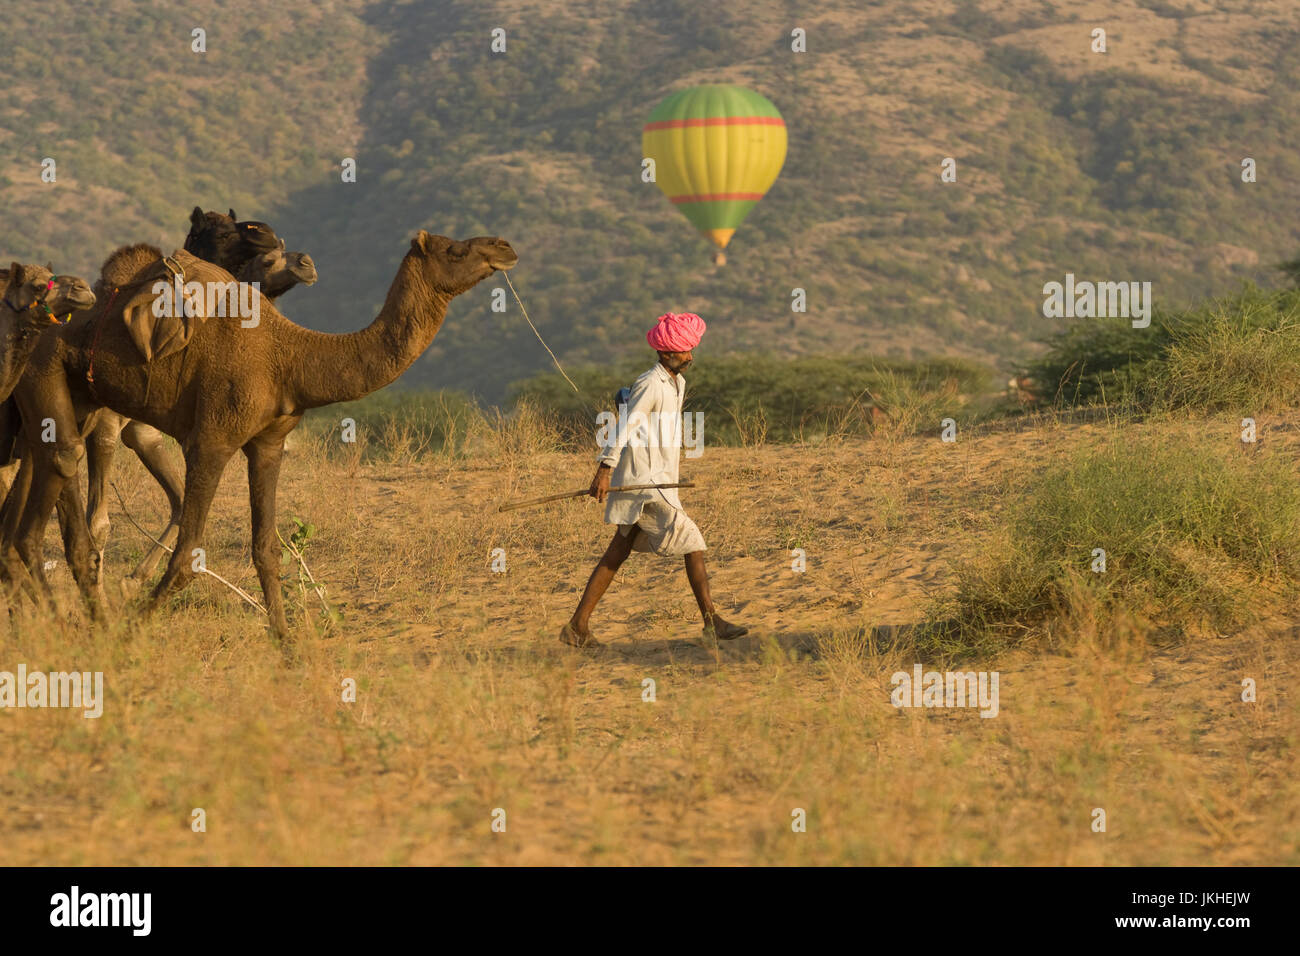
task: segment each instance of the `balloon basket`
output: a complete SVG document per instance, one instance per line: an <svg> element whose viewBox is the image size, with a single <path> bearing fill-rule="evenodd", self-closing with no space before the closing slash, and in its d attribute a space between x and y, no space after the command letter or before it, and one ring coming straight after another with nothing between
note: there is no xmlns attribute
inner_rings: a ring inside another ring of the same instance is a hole
<svg viewBox="0 0 1300 956"><path fill-rule="evenodd" d="M712 261L715 266L722 266L726 264L726 257L724 251L718 250L713 254Z"/></svg>

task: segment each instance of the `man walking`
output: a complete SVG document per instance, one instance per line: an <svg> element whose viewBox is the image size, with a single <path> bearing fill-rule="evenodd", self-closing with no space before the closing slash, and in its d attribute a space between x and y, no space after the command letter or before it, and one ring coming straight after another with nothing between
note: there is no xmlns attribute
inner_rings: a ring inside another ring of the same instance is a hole
<svg viewBox="0 0 1300 956"><path fill-rule="evenodd" d="M682 410L685 382L681 372L693 362L693 352L705 330L704 320L692 313L665 313L647 335L647 341L658 354L658 362L634 382L625 413L612 442L603 447L589 494L606 505L605 522L619 526L610 544L591 575L573 617L561 628L560 641L580 648L601 646L588 628L591 615L619 568L634 549L664 556L684 556L687 576L703 618L705 634L727 641L747 634L747 628L726 622L716 612L710 593L704 557L706 545L697 526L684 510L675 489L652 489L624 492L608 492L611 485L677 483L682 431Z"/></svg>

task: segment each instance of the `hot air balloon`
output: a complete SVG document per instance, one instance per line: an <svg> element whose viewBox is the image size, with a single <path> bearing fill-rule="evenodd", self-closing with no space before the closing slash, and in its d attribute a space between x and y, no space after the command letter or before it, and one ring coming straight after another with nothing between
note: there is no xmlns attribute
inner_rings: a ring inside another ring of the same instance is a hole
<svg viewBox="0 0 1300 956"><path fill-rule="evenodd" d="M669 95L654 109L643 129L643 156L655 160L657 186L718 249L713 260L720 265L726 262L723 250L738 226L776 180L785 159L787 142L786 126L776 107L761 94L733 84L712 84L693 87Z"/></svg>

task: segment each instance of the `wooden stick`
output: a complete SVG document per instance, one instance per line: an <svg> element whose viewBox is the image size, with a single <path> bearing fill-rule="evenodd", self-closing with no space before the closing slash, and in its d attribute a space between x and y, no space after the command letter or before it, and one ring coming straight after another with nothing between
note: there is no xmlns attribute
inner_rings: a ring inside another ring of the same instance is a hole
<svg viewBox="0 0 1300 956"><path fill-rule="evenodd" d="M563 493L517 502L500 505L498 511L503 512L559 500L588 496L590 492L590 488L577 491ZM612 487L608 489L610 493L637 490L678 488L695 487L695 482L677 482L679 483L642 484Z"/></svg>

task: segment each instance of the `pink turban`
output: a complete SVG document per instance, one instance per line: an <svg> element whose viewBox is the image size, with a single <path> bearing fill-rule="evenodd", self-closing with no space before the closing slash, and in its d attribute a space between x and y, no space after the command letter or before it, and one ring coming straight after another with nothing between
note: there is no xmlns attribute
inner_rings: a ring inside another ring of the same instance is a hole
<svg viewBox="0 0 1300 956"><path fill-rule="evenodd" d="M647 333L647 341L656 351L669 352L688 352L698 345L706 328L705 322L695 313L669 313L657 317L656 325Z"/></svg>

